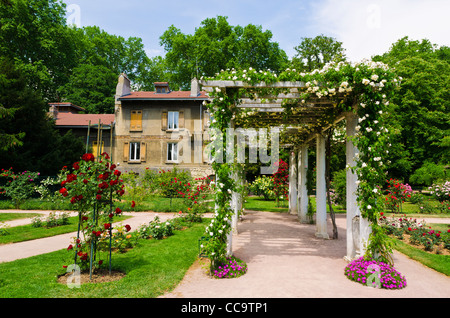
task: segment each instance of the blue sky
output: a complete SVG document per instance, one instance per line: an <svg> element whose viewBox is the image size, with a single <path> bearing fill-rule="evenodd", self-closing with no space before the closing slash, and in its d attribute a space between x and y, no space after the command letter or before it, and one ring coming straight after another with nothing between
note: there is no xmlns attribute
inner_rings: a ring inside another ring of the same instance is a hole
<svg viewBox="0 0 450 318"><path fill-rule="evenodd" d="M270 30L273 34L272 40L279 43L280 47L291 57L295 54L294 47L300 43L302 37L314 37L320 34L331 36L342 42L349 60L358 61L387 51L392 43L406 35L413 40L429 39L434 44L450 46L450 20L448 16L450 9L450 0L289 0L275 1L259 0L211 0L207 1L193 0L189 1L173 0L167 1L141 0L111 1L103 0L63 0L68 6L67 20L80 26L97 25L108 33L122 36L126 38L132 36L142 38L147 54L151 57L165 54L159 44L159 38L171 24L186 34L193 34L203 19L227 15L229 24L244 26L248 24L262 25L263 30Z"/></svg>

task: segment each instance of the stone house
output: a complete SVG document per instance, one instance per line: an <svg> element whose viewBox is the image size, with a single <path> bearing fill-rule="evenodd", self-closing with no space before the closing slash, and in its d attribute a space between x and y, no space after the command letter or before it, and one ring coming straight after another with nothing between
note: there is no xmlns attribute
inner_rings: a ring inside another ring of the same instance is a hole
<svg viewBox="0 0 450 318"><path fill-rule="evenodd" d="M196 79L192 80L190 91L171 91L168 82L154 82L155 91L131 91L130 82L125 74L120 74L116 88L115 103L115 121L113 155L113 161L119 164L119 168L123 171L132 171L139 173L147 169L170 169L176 166L180 169L189 170L194 178L207 176L212 174L209 157L205 150L209 117L207 110L203 103L208 97L205 92L199 90L199 85Z"/></svg>
<svg viewBox="0 0 450 318"><path fill-rule="evenodd" d="M115 121L114 114L88 114L82 113L86 110L69 102L59 102L57 103L49 103L49 116L54 120L56 128L63 134L70 130L76 136L87 142L87 151L92 152L95 156L97 152L100 154L105 151L109 153L112 152L112 147L113 143L111 134L111 130L114 129L114 123ZM98 135L99 129L101 126L101 134ZM101 141L97 140L99 135L101 136ZM102 145L100 149L98 149L98 144Z"/></svg>

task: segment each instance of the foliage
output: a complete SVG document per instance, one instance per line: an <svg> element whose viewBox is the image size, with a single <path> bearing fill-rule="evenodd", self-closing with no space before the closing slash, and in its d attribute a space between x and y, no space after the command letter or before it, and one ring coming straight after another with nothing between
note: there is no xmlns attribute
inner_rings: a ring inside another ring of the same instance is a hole
<svg viewBox="0 0 450 318"><path fill-rule="evenodd" d="M76 58L75 54L76 44L73 40L70 30L65 24L65 5L58 0L10 0L10 5L0 5L0 23L2 27L0 31L0 55L15 61L15 66L25 74L24 85L34 88L38 95L45 96L51 100L57 100L56 88L66 81L71 69L75 66Z"/></svg>
<svg viewBox="0 0 450 318"><path fill-rule="evenodd" d="M194 34L185 34L179 29L172 25L166 30L160 38L160 43L166 52L165 59L168 79L174 87L177 86L182 89L189 89L192 77L213 76L222 69L231 68L246 68L251 67L259 69L271 69L277 71L283 69L288 61L286 53L280 49L278 43L272 41L272 34L270 30L263 31L262 27L250 24L244 27L230 25L225 16L218 16L214 18L208 18L202 21L200 27L196 28Z"/></svg>
<svg viewBox="0 0 450 318"><path fill-rule="evenodd" d="M114 209L114 201L120 198L125 192L124 187L120 178L121 173L111 161L107 153L102 153L96 162L91 152L83 155L80 161L76 162L72 165L72 169L62 169L61 174L65 177L61 184L60 192L62 196L70 200L74 210L79 212L79 222L81 233L74 243L68 250L72 250L75 245L75 259L79 259L81 263L80 267L91 271L101 265L102 260L99 260L99 243L102 238L106 236L112 239L112 225L114 216L123 212L118 208ZM130 231L130 227L126 225L126 231Z"/></svg>
<svg viewBox="0 0 450 318"><path fill-rule="evenodd" d="M445 166L436 164L431 162L425 162L421 167L414 171L414 173L410 177L410 183L417 185L422 185L430 187L433 183L438 182L445 179Z"/></svg>
<svg viewBox="0 0 450 318"><path fill-rule="evenodd" d="M277 204L280 200L288 199L289 185L289 167L287 163L280 159L279 161L275 163L275 167L277 168L276 172L273 174L274 192Z"/></svg>
<svg viewBox="0 0 450 318"><path fill-rule="evenodd" d="M412 188L407 184L400 183L398 179L390 179L385 181L388 183L387 189L387 193L385 197L387 207L394 213L402 212L402 203L404 203L407 198L411 198L412 193Z"/></svg>
<svg viewBox="0 0 450 318"><path fill-rule="evenodd" d="M335 198L334 203L345 207L346 205L346 173L347 173L345 169L343 169L338 171L334 174L334 178L332 182L331 181L331 186L335 191Z"/></svg>
<svg viewBox="0 0 450 318"><path fill-rule="evenodd" d="M275 195L274 188L275 186L273 178L271 176L261 175L263 176L258 176L251 184L249 188L250 191L254 194L258 196L262 196L266 200L271 200L275 199Z"/></svg>
<svg viewBox="0 0 450 318"><path fill-rule="evenodd" d="M33 218L32 219L32 227L44 227L49 228L57 226L67 225L69 222L69 214L66 212L50 212L48 216L43 220L43 216L37 216Z"/></svg>
<svg viewBox="0 0 450 318"><path fill-rule="evenodd" d="M434 184L430 187L431 193L439 202L450 201L450 181L444 181L446 182Z"/></svg>
<svg viewBox="0 0 450 318"><path fill-rule="evenodd" d="M14 167L17 171L26 170L39 171L45 175L55 175L63 165L68 165L81 155L83 151L83 142L77 138L70 132L62 135L54 128L54 123L47 115L48 107L44 100L32 87L27 85L26 78L23 73L17 69L12 60L0 58L0 105L6 109L15 109L14 116L0 117L0 135L20 136L21 147L14 147L7 150L0 150L0 167Z"/></svg>
<svg viewBox="0 0 450 318"><path fill-rule="evenodd" d="M7 181L3 187L4 189L0 188L0 192L11 198L16 208L27 199L33 195L35 191L35 181L38 177L40 173L38 172L25 171L16 173L11 168L8 170L2 169L1 172L0 177L5 178Z"/></svg>
<svg viewBox="0 0 450 318"><path fill-rule="evenodd" d="M450 157L450 132L448 123L450 114L448 101L449 97L449 79L450 69L449 48L445 46L439 47L426 40L417 41L404 37L392 45L389 51L382 55L374 57L374 61L381 61L394 68L398 76L403 78L401 87L394 95L388 108L387 124L392 134L390 154L392 163L389 168L390 174L407 182L410 174L423 166L426 161L436 164L447 164ZM431 182L428 180L419 180L415 182Z"/></svg>
<svg viewBox="0 0 450 318"><path fill-rule="evenodd" d="M309 73L315 69L321 69L324 65L333 61L338 62L345 61L345 50L342 45L343 43L335 40L335 39L322 34L313 38L303 37L301 42L298 46L294 47L296 54L292 60L292 67L298 70L302 70Z"/></svg>
<svg viewBox="0 0 450 318"><path fill-rule="evenodd" d="M345 276L351 280L371 287L387 289L400 289L407 286L406 278L391 265L369 258L362 257L349 263L345 268Z"/></svg>
<svg viewBox="0 0 450 318"><path fill-rule="evenodd" d="M4 236L9 234L8 228L9 230L9 225L4 223L5 222L1 222L0 225L0 236Z"/></svg>
<svg viewBox="0 0 450 318"><path fill-rule="evenodd" d="M448 242L450 238L450 230L448 230L446 234L438 230L434 230L429 226L426 225L425 221L419 221L414 218L407 218L406 215L399 217L386 217L382 215L379 220L380 225L386 230L388 235L394 235L397 239L403 240L405 234L409 235L409 242L413 245L423 246L424 250L430 252L434 250L439 253L438 247L441 245L445 248L450 249Z"/></svg>
<svg viewBox="0 0 450 318"><path fill-rule="evenodd" d="M146 224L141 226L138 231L141 238L153 238L159 240L174 235L175 226L171 220L166 221L162 222L157 214L152 221L150 221L148 225Z"/></svg>
<svg viewBox="0 0 450 318"><path fill-rule="evenodd" d="M185 186L189 186L193 180L188 170L181 170L174 166L175 168L166 170L161 168L158 173L158 177L153 181L158 183L160 187L158 192L163 196L171 198L176 197L180 191L184 190Z"/></svg>

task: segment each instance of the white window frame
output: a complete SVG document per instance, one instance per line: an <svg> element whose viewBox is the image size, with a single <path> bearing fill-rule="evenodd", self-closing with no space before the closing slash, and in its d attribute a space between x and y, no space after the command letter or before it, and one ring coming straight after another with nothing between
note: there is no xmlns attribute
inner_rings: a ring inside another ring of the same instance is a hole
<svg viewBox="0 0 450 318"><path fill-rule="evenodd" d="M174 142L172 143L168 142L170 143L167 143L167 155L166 160L169 162L178 162L179 154L178 143ZM174 155L176 156L173 156Z"/></svg>
<svg viewBox="0 0 450 318"><path fill-rule="evenodd" d="M136 162L140 162L141 158L141 153L140 155L141 147L140 142L130 142L129 147L129 161Z"/></svg>
<svg viewBox="0 0 450 318"><path fill-rule="evenodd" d="M179 128L179 111L168 111L167 116L167 129L170 130L178 130Z"/></svg>

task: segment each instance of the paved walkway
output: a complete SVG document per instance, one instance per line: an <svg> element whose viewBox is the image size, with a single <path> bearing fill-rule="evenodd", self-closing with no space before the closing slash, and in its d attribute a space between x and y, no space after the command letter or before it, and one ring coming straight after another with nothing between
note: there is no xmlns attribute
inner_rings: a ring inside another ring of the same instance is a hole
<svg viewBox="0 0 450 318"><path fill-rule="evenodd" d="M337 240L327 240L315 238L315 225L299 224L296 216L284 214L261 212L247 212L244 221L238 225L238 234L233 236L233 250L235 256L247 262L248 272L239 278L229 279L212 279L208 277L201 262L195 262L181 283L170 293L166 294L162 298L359 298L450 298L450 278L424 266L399 253L394 253L395 268L406 277L408 286L400 290L377 289L350 281L343 274L347 262L342 258L346 254L345 215L338 215L336 220L339 236ZM332 230L331 221L329 220L329 233L331 238Z"/></svg>
<svg viewBox="0 0 450 318"><path fill-rule="evenodd" d="M201 260L194 263L181 282L172 292L165 294L160 298L335 298L450 298L450 278L418 263L399 253L394 253L395 268L406 276L408 286L401 290L376 289L352 282L343 276L343 271L347 263L343 258L346 252L346 242L345 231L346 223L344 215L338 215L336 220L339 234L338 240L325 240L315 238L315 225L300 224L294 215L265 212L248 211L238 226L238 233L233 236L233 250L235 255L247 262L249 270L244 276L234 279L212 279L207 276L205 267ZM0 263L50 252L67 247L75 233L71 233L55 237L5 245L0 245ZM147 212L128 213L134 217L122 222L135 228L152 220L157 213L163 221L174 216L175 214ZM437 219L427 220L427 223L444 221ZM332 224L329 219L329 232L331 237ZM38 211L45 214L51 211ZM13 212L9 210L0 212Z"/></svg>

